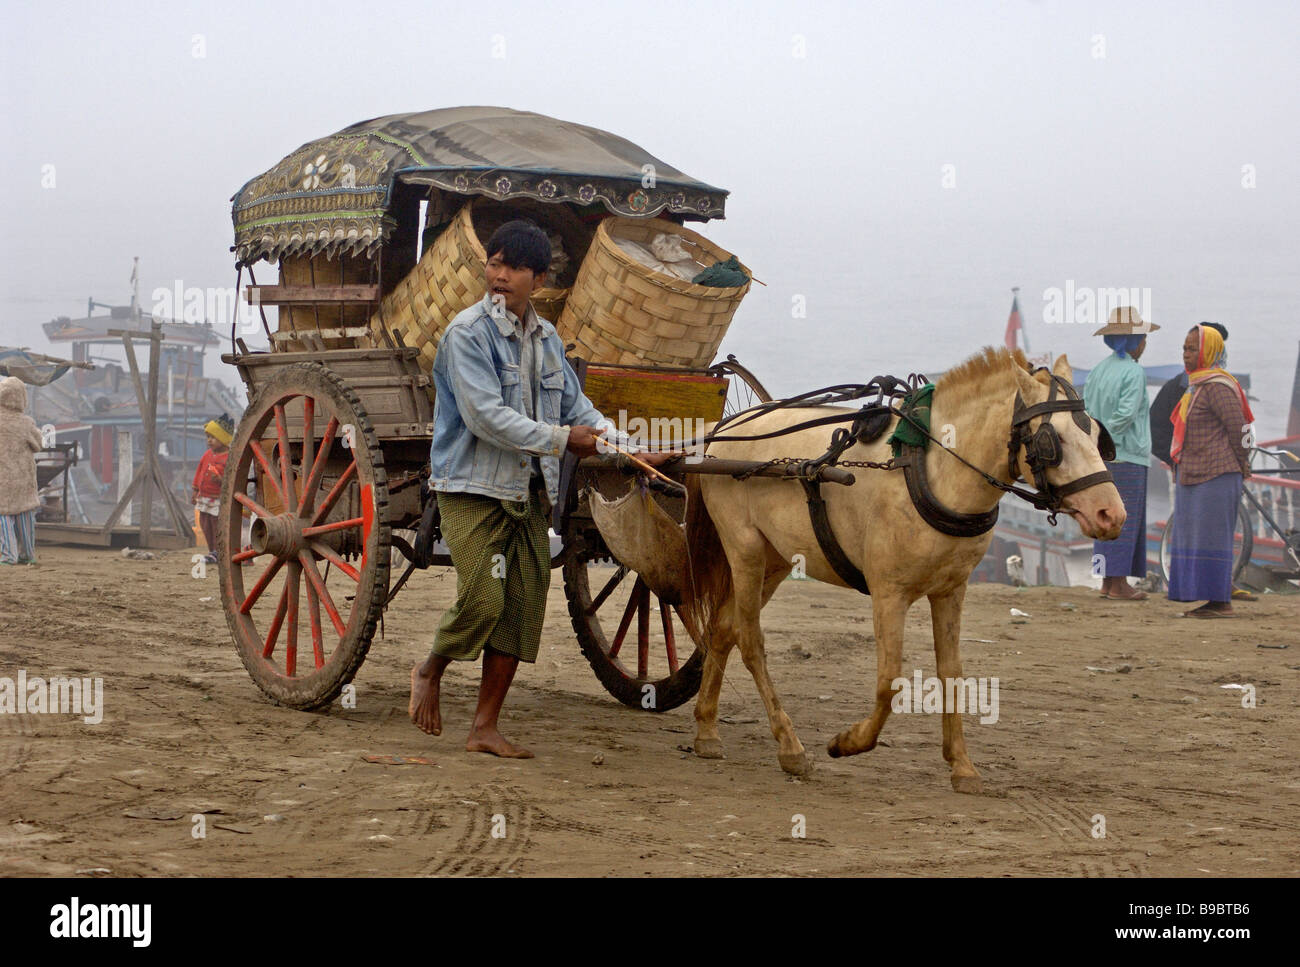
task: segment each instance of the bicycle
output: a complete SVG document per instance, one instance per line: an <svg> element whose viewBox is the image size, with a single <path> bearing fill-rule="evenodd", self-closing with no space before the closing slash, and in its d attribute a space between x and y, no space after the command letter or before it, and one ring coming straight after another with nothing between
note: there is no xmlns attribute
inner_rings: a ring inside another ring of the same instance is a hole
<svg viewBox="0 0 1300 967"><path fill-rule="evenodd" d="M1249 488L1243 486L1237 514L1237 529L1234 535L1234 550L1232 576L1234 584L1252 557L1255 528L1250 509L1251 504L1269 527L1282 541L1287 564L1281 568L1273 568L1275 575L1287 579L1300 578L1300 530L1284 530ZM1173 516L1172 511L1162 533L1159 550L1159 559L1163 579L1168 585L1172 552ZM1252 473L1256 454L1260 454L1300 464L1300 457L1289 451L1253 447L1251 454ZM1269 468L1268 475L1300 473L1300 466L1289 468Z"/></svg>

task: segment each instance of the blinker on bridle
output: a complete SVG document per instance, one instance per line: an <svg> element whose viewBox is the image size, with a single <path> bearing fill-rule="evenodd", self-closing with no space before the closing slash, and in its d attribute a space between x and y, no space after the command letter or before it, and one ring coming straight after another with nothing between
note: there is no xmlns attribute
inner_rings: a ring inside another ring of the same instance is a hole
<svg viewBox="0 0 1300 967"><path fill-rule="evenodd" d="M1040 367L1032 372L1048 372L1050 380L1048 399L1044 402L1027 407L1021 393L1017 391L1010 438L1008 444L1008 467L1012 480L1018 478L1017 459L1022 447L1038 494L1031 502L1037 507L1050 512L1053 525L1057 513L1062 511L1064 497L1098 484L1114 481L1109 470L1090 474L1057 486L1047 480L1047 470L1059 466L1063 459L1063 449L1059 435L1050 421L1050 414L1057 412L1070 412L1075 424L1084 432L1091 436L1092 420L1086 412L1084 401L1066 380ZM1100 431L1097 449L1104 461L1113 461L1116 453L1113 441L1102 422L1097 420ZM1030 420L1043 417L1037 429L1030 431ZM1058 399L1058 388L1065 398Z"/></svg>

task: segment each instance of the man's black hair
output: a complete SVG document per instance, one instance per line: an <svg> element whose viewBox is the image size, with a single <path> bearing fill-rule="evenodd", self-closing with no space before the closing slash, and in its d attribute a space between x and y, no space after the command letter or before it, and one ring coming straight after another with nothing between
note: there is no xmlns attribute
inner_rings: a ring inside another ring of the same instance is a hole
<svg viewBox="0 0 1300 967"><path fill-rule="evenodd" d="M1203 322L1199 324L1216 329L1219 332L1226 343L1228 336L1228 331L1226 327L1221 324L1213 322Z"/></svg>
<svg viewBox="0 0 1300 967"><path fill-rule="evenodd" d="M488 260L499 254L502 260L512 268L527 268L538 274L548 270L551 262L551 243L544 231L535 223L527 219L516 219L501 225L492 235L486 247L486 255Z"/></svg>

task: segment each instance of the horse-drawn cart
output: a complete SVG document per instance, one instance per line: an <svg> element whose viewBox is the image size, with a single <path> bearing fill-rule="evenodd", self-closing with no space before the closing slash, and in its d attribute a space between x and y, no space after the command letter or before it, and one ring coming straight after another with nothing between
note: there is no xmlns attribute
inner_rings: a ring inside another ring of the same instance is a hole
<svg viewBox="0 0 1300 967"><path fill-rule="evenodd" d="M526 214L554 238L553 286L534 297L544 316L556 322L588 397L611 419L672 430L670 443L689 443L694 428L769 398L760 383L733 357L712 361L727 325L748 285L698 284L674 266L711 267L728 255L682 225L722 216L725 192L689 178L623 139L593 129L505 109L463 108L375 119L303 146L238 192L233 208L239 276L249 272L248 301L256 305L271 351L252 352L232 324L232 352L222 358L238 368L251 400L231 443L221 505L218 557L223 607L241 658L258 686L276 702L307 710L331 702L359 670L386 608L416 568L451 564L447 556L419 552L411 535L433 499L427 488L433 404L429 371L440 332L455 314L484 295L482 238L503 219ZM608 692L627 705L662 711L686 702L699 688L702 655L668 604L629 566L615 559L592 520L588 492L615 496L627 490L627 477L608 457L576 461L568 456L553 521L573 627L585 655ZM278 285L258 285L253 270L262 258L279 266ZM692 259L670 264L642 256L653 241L659 254L688 253ZM279 308L274 332L264 312L267 305ZM672 512L674 497L656 497Z"/></svg>

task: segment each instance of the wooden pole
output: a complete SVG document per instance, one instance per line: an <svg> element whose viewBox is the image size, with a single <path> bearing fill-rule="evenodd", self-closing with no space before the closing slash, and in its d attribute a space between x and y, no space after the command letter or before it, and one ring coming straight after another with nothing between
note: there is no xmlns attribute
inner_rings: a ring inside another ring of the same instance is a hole
<svg viewBox="0 0 1300 967"><path fill-rule="evenodd" d="M160 344L163 339L161 323L152 320L150 332L144 334L138 330L110 330L108 334L123 338L126 347L128 361L142 416L145 437L143 462L137 469L126 492L112 512L102 529L105 534L109 533L137 489L144 488L141 497L140 546L148 548L151 542L153 490L157 488L167 510L177 536L185 536L189 531L178 499L165 485L165 480L157 454L157 439L156 430L159 375ZM132 337L150 339L149 385L147 394L140 374Z"/></svg>
<svg viewBox="0 0 1300 967"><path fill-rule="evenodd" d="M117 498L120 503L128 494L134 475L132 435L129 430L117 430ZM130 505L128 500L125 511L128 524L131 520Z"/></svg>
<svg viewBox="0 0 1300 967"><path fill-rule="evenodd" d="M157 408L159 385L159 364L161 336L161 324L156 321L151 321L148 377L149 381L149 393L145 418L145 451L147 455L144 468L157 483L161 474L155 474L157 449L156 430ZM152 525L152 508L153 488L146 483L142 497L142 508L140 537L141 547L149 548Z"/></svg>
<svg viewBox="0 0 1300 967"><path fill-rule="evenodd" d="M189 479L188 470L189 421L191 376L194 360L194 352L191 348L187 355L184 389L185 396L183 406L182 437L182 466L181 473L183 481Z"/></svg>

